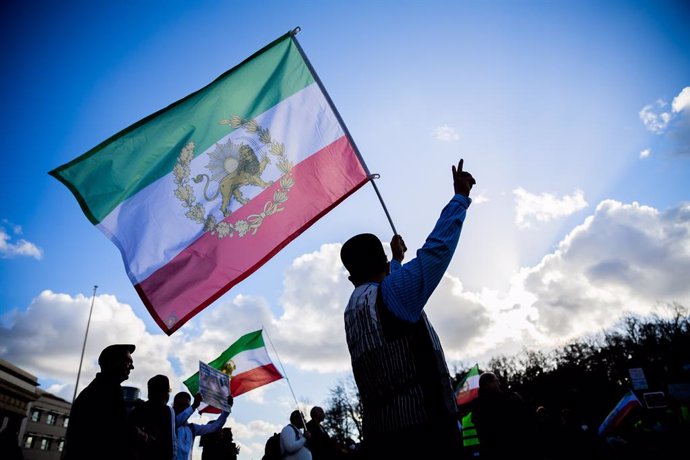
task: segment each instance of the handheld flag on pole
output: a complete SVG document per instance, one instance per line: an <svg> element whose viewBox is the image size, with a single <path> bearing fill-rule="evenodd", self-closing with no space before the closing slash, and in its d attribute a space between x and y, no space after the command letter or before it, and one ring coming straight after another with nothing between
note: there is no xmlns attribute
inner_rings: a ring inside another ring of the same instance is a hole
<svg viewBox="0 0 690 460"><path fill-rule="evenodd" d="M209 366L230 376L230 394L235 397L259 387L284 378L272 362L265 346L261 329L244 335L237 340L215 359L208 363ZM183 382L193 396L199 392L199 373L197 372Z"/></svg>
<svg viewBox="0 0 690 460"><path fill-rule="evenodd" d="M49 172L71 190L87 217L119 248L129 278L154 320L169 335L261 266L297 236L372 178L335 107L295 38L298 28L280 37L202 89L133 124L76 159Z"/></svg>
<svg viewBox="0 0 690 460"><path fill-rule="evenodd" d="M640 401L632 390L629 390L609 413L598 429L598 436L607 436L618 427L627 416L637 408L642 406Z"/></svg>
<svg viewBox="0 0 690 460"><path fill-rule="evenodd" d="M457 385L455 393L456 399L456 403L458 406L469 403L477 398L479 386L479 371L478 364L475 364L468 372L460 383Z"/></svg>

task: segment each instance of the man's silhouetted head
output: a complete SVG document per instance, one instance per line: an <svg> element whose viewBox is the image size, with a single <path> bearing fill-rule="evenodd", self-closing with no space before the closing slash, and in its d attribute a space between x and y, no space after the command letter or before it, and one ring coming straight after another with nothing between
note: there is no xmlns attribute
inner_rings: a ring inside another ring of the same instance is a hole
<svg viewBox="0 0 690 460"><path fill-rule="evenodd" d="M113 344L102 350L98 359L98 363L101 369L101 373L120 382L120 383L128 379L130 371L134 368L133 361L131 355L135 350L135 345L131 344Z"/></svg>
<svg viewBox="0 0 690 460"><path fill-rule="evenodd" d="M343 244L340 253L341 261L350 274L349 279L356 285L372 280L378 276L387 272L388 268L388 260L381 242L375 235L368 233L362 233L351 238Z"/></svg>

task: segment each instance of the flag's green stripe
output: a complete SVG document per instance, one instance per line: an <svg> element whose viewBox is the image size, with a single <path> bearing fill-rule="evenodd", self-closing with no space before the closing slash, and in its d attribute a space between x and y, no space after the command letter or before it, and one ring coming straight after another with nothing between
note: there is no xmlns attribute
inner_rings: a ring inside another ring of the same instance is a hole
<svg viewBox="0 0 690 460"><path fill-rule="evenodd" d="M235 342L216 359L207 364L216 369L221 369L224 364L232 357L243 351L264 347L264 343L262 335L262 330L258 330L244 335ZM198 372L183 382L193 396L199 391L199 375Z"/></svg>
<svg viewBox="0 0 690 460"><path fill-rule="evenodd" d="M288 33L198 91L147 117L116 134L80 157L50 172L70 189L79 202L84 212L94 225L98 223L123 201L172 171L182 147L191 140L195 143L195 155L201 154L216 141L232 131L231 126L218 124L220 120L239 115L246 119L255 117L284 99L313 83L313 77Z"/></svg>
<svg viewBox="0 0 690 460"><path fill-rule="evenodd" d="M456 395L457 393L462 387L469 377L476 375L480 375L479 374L478 364L475 364L467 373L460 382L456 385L454 393L455 391Z"/></svg>

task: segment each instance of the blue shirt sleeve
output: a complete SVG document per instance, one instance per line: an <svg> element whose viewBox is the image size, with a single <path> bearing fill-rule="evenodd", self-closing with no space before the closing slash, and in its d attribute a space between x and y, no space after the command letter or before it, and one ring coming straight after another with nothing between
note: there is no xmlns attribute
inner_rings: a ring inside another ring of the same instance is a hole
<svg viewBox="0 0 690 460"><path fill-rule="evenodd" d="M189 407L182 411L178 414L176 415L175 420L176 426L180 426L187 422L189 418L193 413L195 409L191 406L189 406Z"/></svg>
<svg viewBox="0 0 690 460"><path fill-rule="evenodd" d="M196 424L190 424L194 436L202 436L202 435L218 431L222 429L229 415L230 412L222 411L220 416L215 420L204 425Z"/></svg>
<svg viewBox="0 0 690 460"><path fill-rule="evenodd" d="M395 260L391 261L390 273L381 284L383 299L390 311L397 317L409 322L415 322L420 318L423 308L431 295L440 282L454 254L471 199L457 193L444 208L435 226L422 247L417 252L415 258L403 265Z"/></svg>

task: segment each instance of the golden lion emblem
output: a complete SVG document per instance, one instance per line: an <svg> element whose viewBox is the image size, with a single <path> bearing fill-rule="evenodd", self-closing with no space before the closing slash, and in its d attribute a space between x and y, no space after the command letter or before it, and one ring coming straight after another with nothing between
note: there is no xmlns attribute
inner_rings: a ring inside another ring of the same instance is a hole
<svg viewBox="0 0 690 460"><path fill-rule="evenodd" d="M250 201L242 194L241 187L252 185L264 189L271 185L274 181L264 181L261 176L270 161L267 155L263 155L260 162L253 148L245 144L236 144L229 141L225 144L216 144L216 150L209 154L211 158L207 167L212 173L211 177L205 174L199 174L191 180L198 184L206 177L206 183L203 190L204 197L208 202L216 199L219 193L223 196L220 209L224 216L229 216L231 200L233 199L243 205ZM218 181L219 185L216 191L212 196L208 196L208 187L212 179Z"/></svg>
<svg viewBox="0 0 690 460"><path fill-rule="evenodd" d="M232 378L233 374L237 367L233 360L231 359L224 364L220 370L222 373L226 374Z"/></svg>
<svg viewBox="0 0 690 460"><path fill-rule="evenodd" d="M237 235L241 238L247 235L255 235L267 218L283 210L291 188L295 185L295 179L292 173L293 164L285 153L285 145L273 139L268 129L261 126L254 120L245 120L238 116L234 116L227 120L220 120L220 124L241 129L250 135L234 142L229 140L225 143L216 143L214 149L209 153L208 174L198 174L192 179L191 174L191 165L195 155L196 144L190 140L181 150L173 170L175 188L174 194L185 209L185 217L203 226L204 231L221 239ZM246 204L253 198L251 192L249 198L243 194L243 187L257 187L264 189L272 185L274 181L265 181L261 177L270 161L267 153L276 157L275 172L281 174L278 180L279 186L274 191L272 197L265 202L261 212L249 215L234 222L228 219L233 203ZM209 202L222 195L220 210L225 218L218 219L213 211L207 211L204 205L197 200L190 182L201 183L205 177L206 181L203 187L204 198ZM211 197L208 193L210 181L218 182L218 187Z"/></svg>

